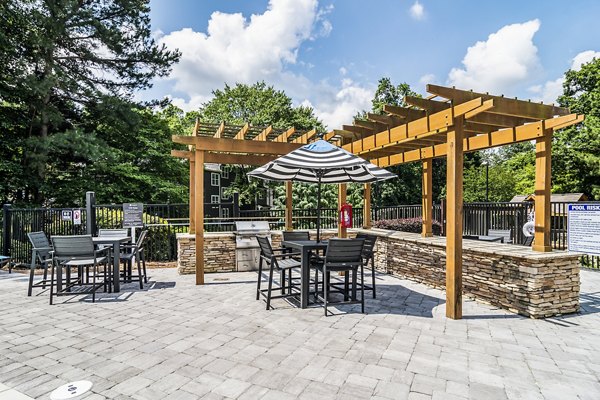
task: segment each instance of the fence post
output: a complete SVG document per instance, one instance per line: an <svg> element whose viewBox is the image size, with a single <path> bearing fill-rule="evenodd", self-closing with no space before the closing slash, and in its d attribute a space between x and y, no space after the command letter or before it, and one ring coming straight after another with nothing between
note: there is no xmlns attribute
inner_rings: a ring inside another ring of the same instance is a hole
<svg viewBox="0 0 600 400"><path fill-rule="evenodd" d="M446 200L444 197L442 200L441 198L440 209L441 220L440 222L442 226L441 229L441 236L446 236Z"/></svg>
<svg viewBox="0 0 600 400"><path fill-rule="evenodd" d="M4 204L3 207L3 255L9 256L11 248L11 226L12 228L11 219L11 209L10 211L11 205L9 204Z"/></svg>
<svg viewBox="0 0 600 400"><path fill-rule="evenodd" d="M240 214L239 201L239 194L238 192L234 192L232 197L233 199L233 217L235 218L239 218Z"/></svg>
<svg viewBox="0 0 600 400"><path fill-rule="evenodd" d="M89 191L86 194L86 233L89 235L95 235L96 231L96 220L95 205L96 201L95 196L95 192Z"/></svg>

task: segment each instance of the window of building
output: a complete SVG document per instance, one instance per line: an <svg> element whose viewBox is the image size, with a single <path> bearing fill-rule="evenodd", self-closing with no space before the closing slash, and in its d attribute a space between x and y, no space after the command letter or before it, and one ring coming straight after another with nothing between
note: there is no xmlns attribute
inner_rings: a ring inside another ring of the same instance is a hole
<svg viewBox="0 0 600 400"><path fill-rule="evenodd" d="M218 204L220 201L219 195L211 195L211 203L216 204Z"/></svg>
<svg viewBox="0 0 600 400"><path fill-rule="evenodd" d="M221 211L221 217L224 218L229 218L230 214L230 212L229 208L222 208Z"/></svg>
<svg viewBox="0 0 600 400"><path fill-rule="evenodd" d="M264 193L263 191L259 191L258 194L259 199L264 199Z"/></svg>
<svg viewBox="0 0 600 400"><path fill-rule="evenodd" d="M214 186L220 186L220 175L217 173L211 173L211 185Z"/></svg>
<svg viewBox="0 0 600 400"><path fill-rule="evenodd" d="M221 171L221 177L225 179L228 179L229 177L229 170L227 169L225 169Z"/></svg>
<svg viewBox="0 0 600 400"><path fill-rule="evenodd" d="M224 199L229 199L230 197L226 192L227 187L221 187L221 199L226 200Z"/></svg>

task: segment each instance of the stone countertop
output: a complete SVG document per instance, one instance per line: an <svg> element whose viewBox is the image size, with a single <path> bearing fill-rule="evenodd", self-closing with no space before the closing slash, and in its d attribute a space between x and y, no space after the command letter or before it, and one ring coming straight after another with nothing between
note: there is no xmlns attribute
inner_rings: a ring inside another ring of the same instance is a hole
<svg viewBox="0 0 600 400"><path fill-rule="evenodd" d="M542 260L551 259L580 257L579 253L570 252L559 250L555 250L546 253L540 252L535 252L529 247L512 244L463 239L463 250L487 254L491 254L500 255L530 260ZM437 247L445 248L446 244L446 238L441 236L423 237L419 234L415 233L387 230L374 228L372 229L349 229L348 232L353 233L361 232L378 236L404 241L431 245ZM204 232L205 237L233 237L236 235L232 232ZM185 239L194 239L196 235L187 233L177 233L175 237ZM338 230L330 229L325 229L321 231L324 234L334 233ZM282 231L274 230L270 233L276 235L280 235ZM316 230L308 230L312 233L316 233Z"/></svg>
<svg viewBox="0 0 600 400"><path fill-rule="evenodd" d="M234 233L230 232L204 232L204 236L207 237L234 237L235 235ZM195 234L185 233L176 233L176 238L179 239L195 239Z"/></svg>
<svg viewBox="0 0 600 400"><path fill-rule="evenodd" d="M493 254L531 260L542 260L551 259L580 257L579 253L570 252L559 250L554 250L551 252L535 252L529 247L512 244L508 244L496 242L488 242L476 240L463 239L463 250L471 251L486 254ZM381 237L385 237L402 241L420 243L445 248L446 244L446 238L441 236L423 237L419 234L413 233L387 230L372 228L374 229L353 229L352 232L361 232L375 235Z"/></svg>

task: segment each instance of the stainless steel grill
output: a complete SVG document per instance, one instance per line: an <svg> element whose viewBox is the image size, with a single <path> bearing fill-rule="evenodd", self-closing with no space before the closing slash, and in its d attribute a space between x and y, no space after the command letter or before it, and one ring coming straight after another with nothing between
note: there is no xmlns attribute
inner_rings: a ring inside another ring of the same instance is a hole
<svg viewBox="0 0 600 400"><path fill-rule="evenodd" d="M265 236L271 239L271 234L268 221L236 221L236 231L234 232L236 236L236 271L249 271L258 269L260 253L260 248L256 236Z"/></svg>

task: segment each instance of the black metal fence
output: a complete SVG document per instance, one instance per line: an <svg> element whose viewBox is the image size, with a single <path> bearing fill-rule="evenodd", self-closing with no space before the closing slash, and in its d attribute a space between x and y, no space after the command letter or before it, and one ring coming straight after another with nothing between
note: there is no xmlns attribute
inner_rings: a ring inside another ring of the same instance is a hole
<svg viewBox="0 0 600 400"><path fill-rule="evenodd" d="M27 236L27 232L42 231L49 235L86 234L87 209L81 209L81 224L76 224L67 218L63 219L62 211L74 210L66 208L12 208L4 206L0 218L0 248L3 253L7 253L18 263L29 263L31 255L31 248ZM149 231L146 244L147 259L155 261L174 261L177 256L176 234L187 232L189 227L189 204L145 204L144 209L144 225ZM525 239L522 229L533 209L533 203L465 203L463 207L464 223L463 231L465 235L485 235L489 229L510 229L515 244L523 243ZM204 227L207 232L234 231L236 220L264 220L269 221L271 229L282 229L285 224L285 210L236 210L236 215L226 218L206 217ZM567 249L567 203L554 201L551 205L551 238L553 249ZM121 227L123 218L122 205L93 205L96 229ZM373 207L371 217L373 221L387 219L410 218L420 217L422 213L421 205L402 205L386 207ZM295 229L316 229L316 210L295 209L292 213L293 225ZM337 227L339 210L331 208L321 209L321 228L326 229L333 229ZM592 268L600 268L600 256L587 255L582 258L582 266ZM353 213L353 227L361 227L364 221L362 208L354 208ZM443 223L444 216L442 205L436 204L433 209L433 219ZM210 207L216 205L204 205Z"/></svg>
<svg viewBox="0 0 600 400"><path fill-rule="evenodd" d="M176 234L187 232L189 227L189 208L188 204L144 204L143 215L144 227L148 229L147 239L144 247L147 259L153 261L172 261L177 259L177 249ZM113 229L122 227L123 216L122 205L94 205L97 229Z"/></svg>

